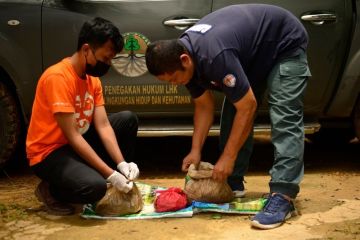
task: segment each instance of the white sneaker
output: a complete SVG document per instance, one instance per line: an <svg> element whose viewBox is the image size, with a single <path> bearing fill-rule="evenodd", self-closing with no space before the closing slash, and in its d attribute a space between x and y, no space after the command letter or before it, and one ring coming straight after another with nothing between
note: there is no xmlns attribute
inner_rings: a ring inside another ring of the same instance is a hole
<svg viewBox="0 0 360 240"><path fill-rule="evenodd" d="M235 190L234 192L233 190L234 197L237 198L241 198L245 197L246 191L244 190Z"/></svg>

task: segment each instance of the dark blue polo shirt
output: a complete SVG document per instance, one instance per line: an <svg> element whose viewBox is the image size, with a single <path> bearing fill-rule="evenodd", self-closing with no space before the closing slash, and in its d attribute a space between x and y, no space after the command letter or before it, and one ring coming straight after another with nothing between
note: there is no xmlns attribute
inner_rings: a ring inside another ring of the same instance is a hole
<svg viewBox="0 0 360 240"><path fill-rule="evenodd" d="M191 55L195 65L195 72L193 77L186 86L194 99L202 95L206 89L211 89L222 91L231 102L235 102L242 98L251 86L261 81L265 83L267 77L272 68L280 59L297 55L301 49L305 51L307 46L308 38L306 31L301 23L296 17L286 10L275 6L260 4L241 4L226 7L213 12L203 18L195 25L187 30L180 38L181 43L184 45Z"/></svg>

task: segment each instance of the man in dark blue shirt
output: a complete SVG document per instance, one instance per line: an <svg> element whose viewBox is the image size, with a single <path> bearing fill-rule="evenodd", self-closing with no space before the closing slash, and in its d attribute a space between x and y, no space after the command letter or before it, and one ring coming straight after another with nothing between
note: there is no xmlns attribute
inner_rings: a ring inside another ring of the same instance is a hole
<svg viewBox="0 0 360 240"><path fill-rule="evenodd" d="M222 91L225 95L221 118L220 146L222 153L214 167L213 178L220 181L228 181L236 196L244 196L243 176L246 172L252 150L253 136L253 123L258 103L267 87L269 94L268 99L272 129L272 142L275 148L275 159L271 171L270 192L269 199L264 209L252 219L252 226L264 229L274 228L282 224L295 210L292 200L299 193L299 184L303 176L304 129L303 124L303 95L310 72L306 61L306 50L308 39L306 31L298 19L289 12L279 7L260 4L246 4L229 6L211 13L203 18L195 25L182 34L180 39L156 41L148 46L146 57L148 70L160 80L172 83L185 85L194 99L195 108L194 117L194 131L191 151L183 160L182 170L187 170L191 163L198 164L201 159L201 150L213 121L214 101L211 90Z"/></svg>

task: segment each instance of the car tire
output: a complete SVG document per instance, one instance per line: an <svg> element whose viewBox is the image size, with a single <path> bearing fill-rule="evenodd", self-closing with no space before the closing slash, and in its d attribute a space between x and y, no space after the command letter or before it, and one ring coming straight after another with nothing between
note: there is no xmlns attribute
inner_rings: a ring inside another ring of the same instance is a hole
<svg viewBox="0 0 360 240"><path fill-rule="evenodd" d="M14 96L6 85L2 82L0 82L0 143L0 168L2 168L5 164L13 155L17 146L21 129L20 116L18 106Z"/></svg>

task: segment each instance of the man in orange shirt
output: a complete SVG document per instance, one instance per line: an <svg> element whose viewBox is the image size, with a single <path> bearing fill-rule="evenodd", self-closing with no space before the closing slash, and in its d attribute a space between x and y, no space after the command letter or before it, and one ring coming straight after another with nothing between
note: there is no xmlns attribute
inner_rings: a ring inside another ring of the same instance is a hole
<svg viewBox="0 0 360 240"><path fill-rule="evenodd" d="M46 206L48 213L58 215L66 215L74 213L74 208L68 203L92 203L101 199L105 194L108 181L122 192L129 192L132 188L134 179L138 178L139 170L136 164L130 161L133 155L138 126L138 119L132 112L126 111L113 114L108 117L105 109L100 79L110 68L111 60L123 47L123 39L118 29L110 22L101 18L95 18L84 23L79 35L77 51L71 56L48 68L41 77L38 83L26 143L27 158L32 169L38 177L42 179L35 191L35 195Z"/></svg>

